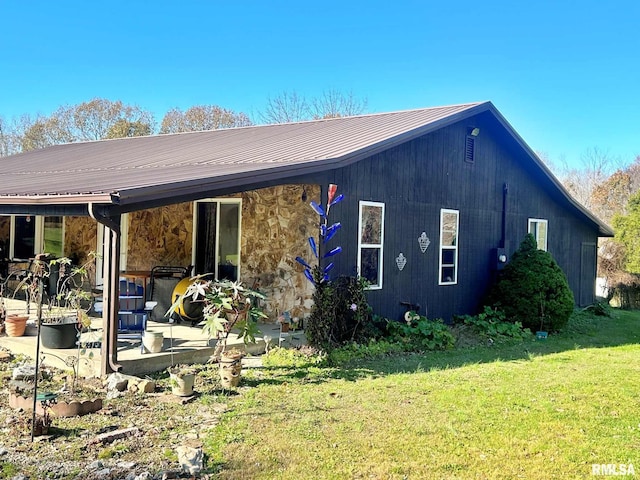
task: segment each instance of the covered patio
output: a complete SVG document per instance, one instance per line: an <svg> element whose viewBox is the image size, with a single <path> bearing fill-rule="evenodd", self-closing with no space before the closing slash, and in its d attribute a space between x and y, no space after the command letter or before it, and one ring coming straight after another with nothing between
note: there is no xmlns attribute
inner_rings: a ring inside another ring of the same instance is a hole
<svg viewBox="0 0 640 480"><path fill-rule="evenodd" d="M151 353L143 347L141 338L120 338L116 343L118 361L122 366L122 371L128 374L141 376L152 372L164 370L171 365L205 363L209 361L214 353L216 343L216 339L209 339L200 326L192 326L186 323L173 324L166 322L157 322L149 320L147 330L155 332L162 332L164 338L162 351L158 353ZM77 363L79 375L86 377L98 377L102 375L102 345L103 331L101 318L95 318L90 329L82 334L80 340L82 347L87 347L80 350L76 348L60 349L40 348L40 356L44 364L67 370L72 370L71 362ZM260 323L256 342L247 345L232 332L227 340L227 349L233 348L246 351L250 355L258 355L264 353L267 346L298 347L306 342L304 331L281 332L278 324ZM0 336L0 348L5 349L16 355L20 354L35 358L36 352L37 330L35 316L31 316L25 335L18 337Z"/></svg>

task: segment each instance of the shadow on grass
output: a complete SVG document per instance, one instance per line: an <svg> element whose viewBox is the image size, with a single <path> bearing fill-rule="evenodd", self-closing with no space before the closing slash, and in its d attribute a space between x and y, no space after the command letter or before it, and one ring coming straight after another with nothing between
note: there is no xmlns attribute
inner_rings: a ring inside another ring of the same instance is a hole
<svg viewBox="0 0 640 480"><path fill-rule="evenodd" d="M574 316L564 332L551 335L545 340L530 339L522 341L511 341L489 345L431 352L397 354L358 359L336 367L297 366L287 367L276 366L261 368L264 373L260 378L243 379L243 384L252 387L263 385L276 385L290 382L316 384L332 379L355 381L362 378L414 372L460 368L471 364L530 360L539 356L555 354L572 350L590 348L607 348L640 343L640 311L622 311L616 310L611 317L596 317L589 315L578 314Z"/></svg>

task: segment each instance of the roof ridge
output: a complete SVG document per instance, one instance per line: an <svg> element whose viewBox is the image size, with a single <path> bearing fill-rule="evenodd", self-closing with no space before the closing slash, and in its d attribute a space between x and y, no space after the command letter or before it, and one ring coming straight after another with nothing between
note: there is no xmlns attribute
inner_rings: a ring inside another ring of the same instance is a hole
<svg viewBox="0 0 640 480"><path fill-rule="evenodd" d="M239 131L248 129L271 128L286 125L306 125L314 123L319 123L339 121L350 119L392 115L433 110L440 110L450 108L457 108L461 107L470 108L485 104L492 103L489 101L474 102L415 108L410 109L379 112L373 112L347 116L295 121L294 122L270 123L232 127L225 127L217 129L203 130L169 133L157 133L149 135L130 137L125 137L91 140L84 140L53 145L47 148L69 145L86 145L104 142L135 141L135 139L154 137L165 137L204 134L221 131Z"/></svg>

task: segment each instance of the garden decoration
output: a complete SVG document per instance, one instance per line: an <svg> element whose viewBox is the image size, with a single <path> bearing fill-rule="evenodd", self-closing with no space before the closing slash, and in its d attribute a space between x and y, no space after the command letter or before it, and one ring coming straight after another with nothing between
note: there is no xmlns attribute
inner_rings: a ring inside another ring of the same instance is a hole
<svg viewBox="0 0 640 480"><path fill-rule="evenodd" d="M330 209L345 198L342 194L336 196L337 185L331 183L328 188L327 200L325 208L312 201L310 205L319 218L319 245L313 236L308 237L308 243L317 262L307 262L303 257L296 257L296 261L304 267L304 275L314 285L313 304L309 316L305 318L305 333L308 343L317 348L328 349L348 341L355 341L366 323L370 320L371 310L367 302L365 292L368 282L360 276L339 276L335 279L329 278L336 265L331 258L343 251L341 246L331 247L327 245L341 228L340 222L330 223L329 218ZM318 262L314 267L310 264Z"/></svg>
<svg viewBox="0 0 640 480"><path fill-rule="evenodd" d="M401 271L403 270L407 262L407 260L403 253L401 252L395 260L398 269Z"/></svg>
<svg viewBox="0 0 640 480"><path fill-rule="evenodd" d="M431 242L429 238L427 237L426 232L423 231L419 237L418 236L418 241L421 252L424 254Z"/></svg>
<svg viewBox="0 0 640 480"><path fill-rule="evenodd" d="M336 264L332 261L325 265L329 258L338 254L342 251L342 247L338 246L332 249L320 256L321 252L313 236L308 236L308 242L312 252L318 263L318 267L313 267L300 256L296 257L296 261L304 267L304 273L306 277L312 284L316 285L329 281L329 274ZM329 222L328 217L331 207L342 201L344 197L343 193L335 197L337 190L337 185L333 184L329 184L327 195L327 201L325 209L314 201L310 201L310 205L320 218L319 225L319 232L321 245L324 245L332 239L341 227L341 222L336 222L329 226Z"/></svg>

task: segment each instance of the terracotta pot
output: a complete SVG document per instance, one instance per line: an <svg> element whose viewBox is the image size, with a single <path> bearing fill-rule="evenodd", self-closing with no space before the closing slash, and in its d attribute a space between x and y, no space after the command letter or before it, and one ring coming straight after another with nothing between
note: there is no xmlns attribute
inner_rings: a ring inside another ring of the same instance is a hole
<svg viewBox="0 0 640 480"><path fill-rule="evenodd" d="M18 337L24 335L28 318L28 316L22 315L8 315L5 320L5 327L7 335L11 337Z"/></svg>

